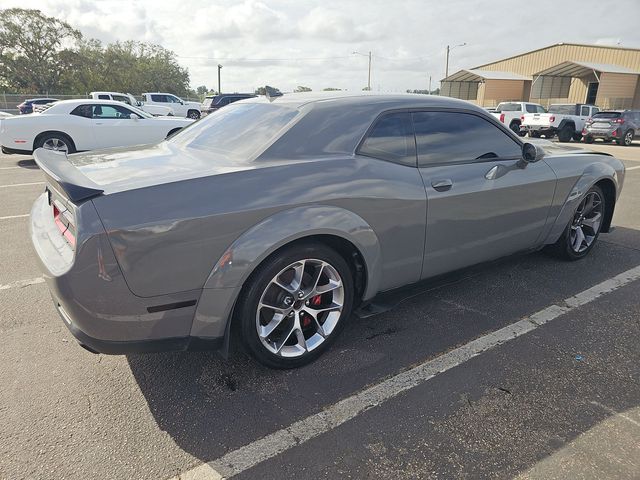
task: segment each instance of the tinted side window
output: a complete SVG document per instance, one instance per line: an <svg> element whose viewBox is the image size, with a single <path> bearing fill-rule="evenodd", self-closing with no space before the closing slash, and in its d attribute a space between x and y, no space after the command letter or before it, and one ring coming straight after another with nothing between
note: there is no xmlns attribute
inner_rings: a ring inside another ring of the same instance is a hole
<svg viewBox="0 0 640 480"><path fill-rule="evenodd" d="M104 94L99 94L97 99L110 100L110 95Z"/></svg>
<svg viewBox="0 0 640 480"><path fill-rule="evenodd" d="M526 112L529 113L537 113L537 107L536 105L528 104L526 106Z"/></svg>
<svg viewBox="0 0 640 480"><path fill-rule="evenodd" d="M379 119L370 131L358 151L359 154L390 161L396 163L412 166L416 165L415 143L411 121L410 114L405 112L388 114Z"/></svg>
<svg viewBox="0 0 640 480"><path fill-rule="evenodd" d="M534 113L546 113L546 109L543 107L539 105L537 106L536 107L536 112Z"/></svg>
<svg viewBox="0 0 640 480"><path fill-rule="evenodd" d="M154 102L165 103L169 102L168 101L165 95L151 95L151 100Z"/></svg>
<svg viewBox="0 0 640 480"><path fill-rule="evenodd" d="M580 115L583 116L589 116L590 110L588 106L582 106L581 109ZM594 111L595 113L595 108Z"/></svg>
<svg viewBox="0 0 640 480"><path fill-rule="evenodd" d="M129 119L131 113L135 113L124 107L113 105L95 105L93 109L93 119Z"/></svg>
<svg viewBox="0 0 640 480"><path fill-rule="evenodd" d="M88 118L92 118L93 110L93 106L91 105L79 105L72 111L69 113L72 115Z"/></svg>
<svg viewBox="0 0 640 480"><path fill-rule="evenodd" d="M453 112L415 112L413 116L417 147L419 166L425 166L458 162L468 162L481 159L498 158L519 158L521 154L521 146L506 133L488 121L478 116L472 114Z"/></svg>

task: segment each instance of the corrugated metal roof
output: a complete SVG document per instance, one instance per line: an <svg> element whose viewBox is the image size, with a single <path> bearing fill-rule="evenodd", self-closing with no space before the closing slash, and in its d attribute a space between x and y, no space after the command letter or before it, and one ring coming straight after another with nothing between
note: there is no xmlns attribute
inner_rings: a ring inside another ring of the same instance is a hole
<svg viewBox="0 0 640 480"><path fill-rule="evenodd" d="M619 65L587 62L567 61L541 71L535 74L537 76L553 76L576 77L586 76L594 71L608 73L635 74L640 74L640 73Z"/></svg>
<svg viewBox="0 0 640 480"><path fill-rule="evenodd" d="M479 82L486 79L499 80L517 80L521 81L526 80L531 80L531 77L524 76L511 72L493 71L489 70L471 69L467 70L463 69L442 80L443 81L458 81Z"/></svg>

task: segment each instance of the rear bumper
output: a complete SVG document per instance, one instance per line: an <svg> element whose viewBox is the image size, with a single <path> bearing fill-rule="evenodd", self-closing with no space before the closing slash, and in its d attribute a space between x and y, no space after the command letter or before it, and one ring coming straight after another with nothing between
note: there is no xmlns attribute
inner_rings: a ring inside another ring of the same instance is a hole
<svg viewBox="0 0 640 480"><path fill-rule="evenodd" d="M222 344L222 338L213 333L211 337L191 338L191 330L201 292L197 290L145 298L134 295L129 289L123 277L92 201L87 201L76 208L76 221L79 226L75 250L64 239L54 221L47 195L43 194L35 202L31 212L30 235L43 275L51 294L55 307L66 326L82 346L95 353L118 354L151 352L197 348L216 348ZM208 335L198 331L196 335Z"/></svg>
<svg viewBox="0 0 640 480"><path fill-rule="evenodd" d="M32 154L32 151L30 150L15 149L3 146L1 146L1 149L2 153L7 154L15 154L28 155Z"/></svg>
<svg viewBox="0 0 640 480"><path fill-rule="evenodd" d="M557 128L552 126L544 125L522 125L520 130L533 131L541 134L550 133L555 133L557 132Z"/></svg>
<svg viewBox="0 0 640 480"><path fill-rule="evenodd" d="M619 138L620 133L618 128L610 130L599 130L593 129L595 130L585 129L584 135L594 138L607 139Z"/></svg>

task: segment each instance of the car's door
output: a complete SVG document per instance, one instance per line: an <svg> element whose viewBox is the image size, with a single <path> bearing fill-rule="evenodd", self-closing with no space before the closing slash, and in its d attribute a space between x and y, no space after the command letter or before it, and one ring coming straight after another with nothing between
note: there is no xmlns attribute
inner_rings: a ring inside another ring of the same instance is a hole
<svg viewBox="0 0 640 480"><path fill-rule="evenodd" d="M419 168L427 194L427 218L423 278L428 277L496 258L536 246L547 219L555 188L556 178L554 173L544 161L529 163L522 161L522 145L516 138L482 115L468 111L420 111L412 114L416 138Z"/></svg>
<svg viewBox="0 0 640 480"><path fill-rule="evenodd" d="M177 97L173 95L166 95L167 102L169 103L166 105L173 109L175 116L186 117L188 108L187 107L182 100Z"/></svg>
<svg viewBox="0 0 640 480"><path fill-rule="evenodd" d="M144 120L149 120L142 117L124 106L108 104L97 104L93 106L92 120L95 140L96 144L95 148L106 148L114 146L125 146L148 143L152 143L151 132L147 127ZM135 115L135 119L130 118L131 113Z"/></svg>

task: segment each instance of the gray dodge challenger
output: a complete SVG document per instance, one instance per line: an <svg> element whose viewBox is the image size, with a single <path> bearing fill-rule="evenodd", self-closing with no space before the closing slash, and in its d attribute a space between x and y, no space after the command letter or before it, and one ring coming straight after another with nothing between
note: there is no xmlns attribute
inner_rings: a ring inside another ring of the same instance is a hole
<svg viewBox="0 0 640 480"><path fill-rule="evenodd" d="M233 329L256 360L276 369L300 366L318 357L336 339L355 307L365 305L379 293L510 254L544 249L572 261L588 255L600 233L608 231L624 177L624 165L612 156L549 143L525 143L484 110L461 100L428 95L330 95L294 94L274 98L251 98L217 111L160 144L68 155L38 148L34 156L46 178L46 190L31 208L30 235L58 312L79 343L89 351L115 354L201 348L225 348Z"/></svg>

